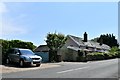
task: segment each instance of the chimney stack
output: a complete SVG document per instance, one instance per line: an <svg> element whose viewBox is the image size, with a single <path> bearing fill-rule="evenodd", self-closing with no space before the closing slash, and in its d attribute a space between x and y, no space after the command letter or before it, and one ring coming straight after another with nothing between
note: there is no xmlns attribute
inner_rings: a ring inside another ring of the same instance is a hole
<svg viewBox="0 0 120 80"><path fill-rule="evenodd" d="M87 33L85 31L84 36L84 42L87 42Z"/></svg>

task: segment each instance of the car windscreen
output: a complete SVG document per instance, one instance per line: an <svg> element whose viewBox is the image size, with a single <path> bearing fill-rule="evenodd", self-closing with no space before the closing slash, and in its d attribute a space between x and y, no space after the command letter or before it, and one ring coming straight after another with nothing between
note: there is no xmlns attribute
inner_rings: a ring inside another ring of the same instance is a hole
<svg viewBox="0 0 120 80"><path fill-rule="evenodd" d="M34 53L30 50L20 50L21 54L24 55L34 55Z"/></svg>

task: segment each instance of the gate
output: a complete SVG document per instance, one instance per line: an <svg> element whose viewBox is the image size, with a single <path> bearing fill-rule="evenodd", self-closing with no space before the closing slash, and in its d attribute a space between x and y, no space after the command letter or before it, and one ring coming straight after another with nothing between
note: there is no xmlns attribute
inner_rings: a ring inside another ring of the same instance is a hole
<svg viewBox="0 0 120 80"><path fill-rule="evenodd" d="M35 54L42 57L42 62L49 62L49 52L34 52Z"/></svg>

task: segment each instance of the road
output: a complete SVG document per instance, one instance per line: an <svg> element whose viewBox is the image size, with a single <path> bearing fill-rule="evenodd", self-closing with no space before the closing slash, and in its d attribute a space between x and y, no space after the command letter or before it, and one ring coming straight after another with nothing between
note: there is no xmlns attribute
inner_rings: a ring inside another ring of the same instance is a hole
<svg viewBox="0 0 120 80"><path fill-rule="evenodd" d="M112 60L97 61L93 61L84 63L80 62L67 62L53 63L55 64L62 65L59 67L52 68L42 69L33 70L18 72L10 73L2 74L2 77L5 78L118 78L118 59L110 59Z"/></svg>

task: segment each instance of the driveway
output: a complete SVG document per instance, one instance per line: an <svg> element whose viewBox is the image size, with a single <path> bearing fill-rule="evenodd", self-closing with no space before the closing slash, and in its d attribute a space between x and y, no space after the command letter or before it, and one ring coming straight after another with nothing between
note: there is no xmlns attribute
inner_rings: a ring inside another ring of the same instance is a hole
<svg viewBox="0 0 120 80"><path fill-rule="evenodd" d="M7 65L0 65L0 73L9 73L14 72L25 71L30 70L43 69L50 68L57 67L61 66L59 64L51 63L42 63L40 67L34 67L36 66L28 67L21 68L16 65L11 64Z"/></svg>

